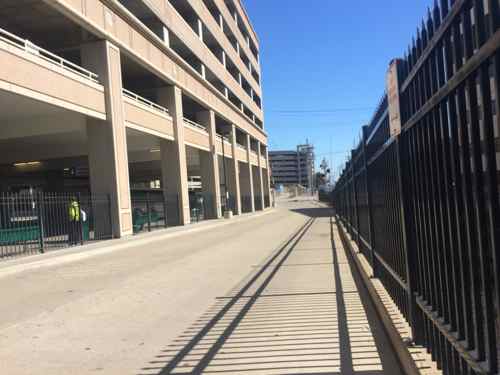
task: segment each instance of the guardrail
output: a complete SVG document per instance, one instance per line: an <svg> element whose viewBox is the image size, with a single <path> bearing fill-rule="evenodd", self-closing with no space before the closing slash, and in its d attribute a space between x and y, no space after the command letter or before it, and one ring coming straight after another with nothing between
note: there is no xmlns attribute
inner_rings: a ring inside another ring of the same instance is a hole
<svg viewBox="0 0 500 375"><path fill-rule="evenodd" d="M137 102L147 106L153 109L164 113L165 114L169 114L169 110L168 109L157 104L151 101L132 92L126 89L123 89L123 95Z"/></svg>
<svg viewBox="0 0 500 375"><path fill-rule="evenodd" d="M98 83L98 75L87 70L42 48L26 39L23 39L1 28L0 29L0 40L25 52L38 57L62 68L94 82Z"/></svg>
<svg viewBox="0 0 500 375"><path fill-rule="evenodd" d="M204 132L208 133L207 129L202 125L195 122L187 118L184 118L184 122L188 125L200 130L204 131Z"/></svg>

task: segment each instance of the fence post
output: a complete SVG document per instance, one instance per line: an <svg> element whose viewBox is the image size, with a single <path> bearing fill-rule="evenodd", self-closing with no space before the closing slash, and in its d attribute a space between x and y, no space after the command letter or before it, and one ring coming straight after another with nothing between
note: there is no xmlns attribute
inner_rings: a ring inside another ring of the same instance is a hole
<svg viewBox="0 0 500 375"><path fill-rule="evenodd" d="M410 208L408 205L408 197L406 173L403 172L409 168L403 168L402 164L406 161L405 152L401 140L402 135L396 135L396 142L397 169L398 175L398 186L400 201L400 211L403 235L402 239L405 257L407 292L409 312L409 324L412 330L412 336L415 343L421 344L424 340L423 335L423 326L420 321L418 307L416 301L414 279L412 275L412 268L416 263L414 260L415 249L413 247L415 242L409 240L411 231L410 224Z"/></svg>
<svg viewBox="0 0 500 375"><path fill-rule="evenodd" d="M146 192L146 204L147 216L147 220L148 232L151 232L151 214L150 205L149 196L149 192Z"/></svg>
<svg viewBox="0 0 500 375"><path fill-rule="evenodd" d="M38 209L37 209L39 233L39 239L40 253L44 253L45 249L44 234L44 215L43 204L44 200L43 193L41 192L37 194L37 205Z"/></svg>
<svg viewBox="0 0 500 375"><path fill-rule="evenodd" d="M83 245L84 243L84 233L82 212L81 201L81 195L78 191L77 195L77 199L78 207L79 211L80 211L78 216L80 225L79 224L80 240L80 244Z"/></svg>
<svg viewBox="0 0 500 375"><path fill-rule="evenodd" d="M163 199L164 217L164 228L167 228L168 226L168 219L167 206L168 208L167 202L167 198L165 192L162 192Z"/></svg>
<svg viewBox="0 0 500 375"><path fill-rule="evenodd" d="M108 214L109 220L109 228L112 240L114 238L113 225L113 219L111 211L111 195L109 194L105 195L107 196ZM94 230L96 230L95 228Z"/></svg>
<svg viewBox="0 0 500 375"><path fill-rule="evenodd" d="M371 264L373 272L373 277L377 277L377 272L375 252L375 240L373 223L372 208L372 199L370 187L370 176L366 148L368 136L367 132L369 127L365 126L363 129L363 160L365 171L366 184L365 185L367 197L368 223L369 235L369 239L371 259Z"/></svg>
<svg viewBox="0 0 500 375"><path fill-rule="evenodd" d="M354 202L354 214L353 227L356 232L356 236L355 241L357 245L359 250L361 249L360 244L359 221L359 217L358 198L356 184L356 176L357 172L356 167L355 150L351 151L352 169L352 183Z"/></svg>

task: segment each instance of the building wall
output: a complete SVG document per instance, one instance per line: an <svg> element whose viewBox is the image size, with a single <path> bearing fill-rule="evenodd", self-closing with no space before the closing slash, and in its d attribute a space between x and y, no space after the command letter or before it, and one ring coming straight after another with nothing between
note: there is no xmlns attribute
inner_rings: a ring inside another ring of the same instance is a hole
<svg viewBox="0 0 500 375"><path fill-rule="evenodd" d="M295 151L269 151L269 161L271 168L271 182L277 185L283 184L284 185L300 184L309 187L310 177L314 172L314 159L307 161L306 154ZM300 167L299 164L299 158L300 160Z"/></svg>

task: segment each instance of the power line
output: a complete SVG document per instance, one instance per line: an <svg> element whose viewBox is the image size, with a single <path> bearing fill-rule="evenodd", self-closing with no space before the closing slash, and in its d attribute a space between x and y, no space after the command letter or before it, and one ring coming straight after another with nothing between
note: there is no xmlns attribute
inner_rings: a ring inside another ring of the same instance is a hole
<svg viewBox="0 0 500 375"><path fill-rule="evenodd" d="M337 123L339 124L331 123L314 123L308 124L308 126L321 127L353 127L357 129L359 129L361 123L362 124L366 122L361 121L355 124L343 124ZM280 123L276 124L271 122L272 123L268 124L268 128L271 127L276 127L285 126L289 127L290 126L298 125L300 124Z"/></svg>
<svg viewBox="0 0 500 375"><path fill-rule="evenodd" d="M336 151L323 153L319 154L314 154L318 157L320 156L337 155L346 154L350 152L351 152L351 150L348 150L344 151Z"/></svg>
<svg viewBox="0 0 500 375"><path fill-rule="evenodd" d="M292 109L266 110L267 113L272 113L293 114L327 114L340 112L359 111L372 111L375 109L372 107L358 107L356 108L340 108L325 110L300 110Z"/></svg>

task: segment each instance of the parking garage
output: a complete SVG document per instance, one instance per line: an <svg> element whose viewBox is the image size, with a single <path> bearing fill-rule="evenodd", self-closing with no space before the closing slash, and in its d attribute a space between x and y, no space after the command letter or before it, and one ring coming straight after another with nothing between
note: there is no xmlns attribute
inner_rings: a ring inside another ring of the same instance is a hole
<svg viewBox="0 0 500 375"><path fill-rule="evenodd" d="M220 218L227 210L237 214L263 209L264 205L255 204L254 196L262 196L263 183L262 172L267 159L257 151L261 144L188 92L182 91L155 71L145 66L139 58L103 40L44 3L27 0L7 3L0 15L0 55L5 67L0 73L0 177L1 211L0 246L7 247L7 253L22 251L27 247L47 249L55 243L60 248L71 244L71 227L68 223L68 206L76 200L85 217L77 231L77 240L110 238L204 220ZM31 22L20 22L14 15L20 12ZM23 242L21 250L16 247L19 239ZM47 229L57 226L58 230Z"/></svg>

